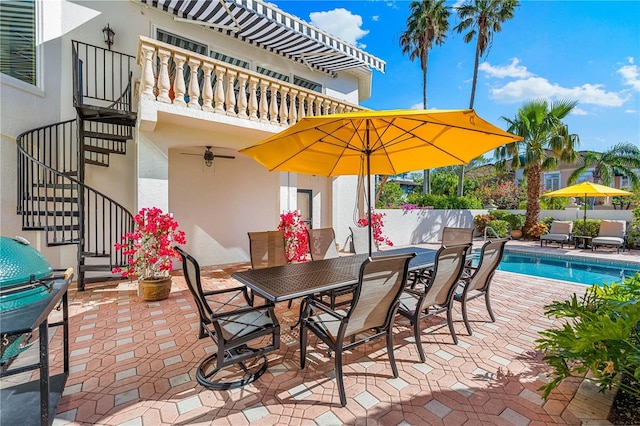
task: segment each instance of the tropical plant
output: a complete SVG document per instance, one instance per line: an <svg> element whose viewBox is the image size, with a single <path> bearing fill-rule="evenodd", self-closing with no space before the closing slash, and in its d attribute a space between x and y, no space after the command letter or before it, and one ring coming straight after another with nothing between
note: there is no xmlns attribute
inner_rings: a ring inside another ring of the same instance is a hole
<svg viewBox="0 0 640 426"><path fill-rule="evenodd" d="M629 178L633 189L640 190L640 176L637 171L640 169L640 148L633 144L627 143L620 143L611 147L607 150L601 153L589 151L583 154L583 164L579 167L569 176L568 181L569 185L576 183L579 178L587 172L593 171L593 182L611 186L616 175L623 175Z"/></svg>
<svg viewBox="0 0 640 426"><path fill-rule="evenodd" d="M632 212L632 220L628 231L629 235L629 243L632 247L635 246L640 246L640 207L636 207Z"/></svg>
<svg viewBox="0 0 640 426"><path fill-rule="evenodd" d="M422 72L423 108L427 110L427 86L428 58L429 50L435 45L442 45L446 39L449 26L450 9L445 5L445 0L422 0L410 2L410 15L406 22L407 29L400 37L399 41L403 54L407 54L412 62L419 57ZM425 170L423 191L426 195L431 192L429 170Z"/></svg>
<svg viewBox="0 0 640 426"><path fill-rule="evenodd" d="M574 220L573 233L575 235L589 236L593 238L598 236L600 224L601 221L597 219L587 219L586 222L582 219Z"/></svg>
<svg viewBox="0 0 640 426"><path fill-rule="evenodd" d="M560 329L548 329L540 332L541 338L536 341L538 350L544 351L544 359L552 368L552 380L541 388L545 399L561 382L570 377L581 377L587 372L591 373L591 380L598 384L601 392L614 387L620 388L636 398L640 398L640 341L640 272L633 277L624 279L622 284L600 285L595 284L580 298L574 293L570 299L565 301L556 301L545 307L547 316L566 320Z"/></svg>
<svg viewBox="0 0 640 426"><path fill-rule="evenodd" d="M282 231L285 240L286 256L288 261L303 262L307 261L307 255L309 251L308 234L306 230L306 226L299 211L295 210L282 213L280 216L280 222L277 228Z"/></svg>
<svg viewBox="0 0 640 426"><path fill-rule="evenodd" d="M403 204L407 196L403 190L398 182L390 182L386 184L380 196L379 200L376 201L376 208L394 208Z"/></svg>
<svg viewBox="0 0 640 426"><path fill-rule="evenodd" d="M508 131L524 138L523 140L511 143L498 148L493 152L497 160L496 167L505 168L507 160L511 159L511 167L515 169L523 166L526 174L527 188L526 221L522 231L525 236L532 236L531 230L538 222L540 208L541 178L541 171L557 168L558 160L569 162L574 162L578 156L575 147L580 143L577 135L569 133L567 125L562 121L576 106L578 102L565 100L550 103L545 100L534 100L526 103L518 110L515 118L511 119L502 116L509 126Z"/></svg>
<svg viewBox="0 0 640 426"><path fill-rule="evenodd" d="M529 228L529 232L528 236L531 238L535 239L539 239L541 235L545 234L548 230L549 229L547 225L542 222L538 222Z"/></svg>
<svg viewBox="0 0 640 426"><path fill-rule="evenodd" d="M502 220L504 220L509 223L511 230L521 230L524 225L526 219L525 215L514 213L508 213L507 215L503 216Z"/></svg>
<svg viewBox="0 0 640 426"><path fill-rule="evenodd" d="M460 23L454 28L459 34L469 30L464 36L464 42L469 43L476 38L476 44L472 84L469 108L473 110L477 82L477 78L480 58L488 54L492 45L494 33L502 31L502 23L513 18L515 9L519 4L519 0L473 0L455 8L457 14L460 19ZM464 166L459 166L458 195L462 196L464 192Z"/></svg>
<svg viewBox="0 0 640 426"><path fill-rule="evenodd" d="M488 213L490 214L482 214L474 216L474 224L477 231L477 233L482 234L490 221L497 219L495 215Z"/></svg>
<svg viewBox="0 0 640 426"><path fill-rule="evenodd" d="M506 237L509 233L510 229L509 228L509 221L498 219L494 219L496 220L491 220L487 223L487 227L490 227L497 235L500 238Z"/></svg>
<svg viewBox="0 0 640 426"><path fill-rule="evenodd" d="M178 230L178 222L169 214L163 213L161 209L153 207L151 208L142 208L134 217L134 231L128 233L122 237L122 243L113 244L116 250L121 250L123 255L127 257L128 264L126 269L114 268L112 273L121 273L123 278L157 280L168 277L173 268L173 259L180 256L172 245L179 244L186 244L185 232Z"/></svg>

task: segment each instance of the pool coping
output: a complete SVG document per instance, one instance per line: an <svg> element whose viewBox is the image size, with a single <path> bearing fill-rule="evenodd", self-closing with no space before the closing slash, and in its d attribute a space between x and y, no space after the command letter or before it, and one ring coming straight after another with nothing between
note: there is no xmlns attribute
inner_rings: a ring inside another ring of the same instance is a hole
<svg viewBox="0 0 640 426"><path fill-rule="evenodd" d="M592 257L594 256L589 254L571 253L563 252L562 250L552 253L544 251L539 251L530 247L518 246L505 246L505 253L510 252L515 252L526 253L541 257L550 258L556 258L560 257L564 259L592 262L596 264L620 266L636 268L640 269L640 256L636 262L636 260L608 259L600 257Z"/></svg>

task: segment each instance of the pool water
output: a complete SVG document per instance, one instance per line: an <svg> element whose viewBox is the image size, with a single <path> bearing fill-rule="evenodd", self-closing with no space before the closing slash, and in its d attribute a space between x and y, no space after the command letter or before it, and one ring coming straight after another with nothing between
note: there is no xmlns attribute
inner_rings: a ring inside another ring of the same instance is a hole
<svg viewBox="0 0 640 426"><path fill-rule="evenodd" d="M517 253L505 251L498 270L540 277L560 280L589 285L615 282L620 283L624 277L629 277L640 271L640 265L636 265L621 263L596 263L592 261L574 258L566 259L559 259L555 257L540 256L534 253Z"/></svg>

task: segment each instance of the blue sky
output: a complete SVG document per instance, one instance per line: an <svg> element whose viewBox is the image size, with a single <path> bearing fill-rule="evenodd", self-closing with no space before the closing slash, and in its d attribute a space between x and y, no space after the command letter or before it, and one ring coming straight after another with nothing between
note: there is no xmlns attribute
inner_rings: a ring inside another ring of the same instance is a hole
<svg viewBox="0 0 640 426"><path fill-rule="evenodd" d="M474 108L481 117L502 128L507 127L501 116L513 118L518 108L527 100L543 98L551 100L568 99L579 101L575 112L565 119L571 132L579 135L581 142L579 149L602 151L620 142L629 142L640 146L640 1L521 1L513 19L504 23L502 31L494 36L493 45L487 56L481 58ZM418 61L413 62L401 54L398 40L405 27L410 1L287 1L277 0L278 7L347 41L386 61L386 73L374 71L372 95L363 105L373 109L422 108L422 75ZM435 47L430 51L428 75L428 107L439 109L461 109L469 107L475 43L464 44L462 35L451 31L444 45ZM453 13L450 23L451 30L459 22Z"/></svg>

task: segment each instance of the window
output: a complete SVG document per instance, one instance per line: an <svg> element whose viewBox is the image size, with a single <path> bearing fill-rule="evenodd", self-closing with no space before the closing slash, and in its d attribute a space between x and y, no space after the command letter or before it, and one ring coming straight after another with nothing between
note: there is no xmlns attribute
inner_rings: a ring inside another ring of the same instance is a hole
<svg viewBox="0 0 640 426"><path fill-rule="evenodd" d="M214 59L225 62L238 67L249 69L249 62L244 61L239 59L222 54L217 52L211 51L209 56Z"/></svg>
<svg viewBox="0 0 640 426"><path fill-rule="evenodd" d="M294 79L293 83L298 86L317 92L322 92L322 85L303 78L298 76L294 75Z"/></svg>
<svg viewBox="0 0 640 426"><path fill-rule="evenodd" d="M201 43L179 36L170 33L163 30L158 29L156 38L160 41L170 44L183 49L189 50L196 53L203 55L207 55L208 50L207 46Z"/></svg>
<svg viewBox="0 0 640 426"><path fill-rule="evenodd" d="M35 0L25 1L0 1L0 44L2 48L0 52L0 72L36 86L36 40L35 23L36 19Z"/></svg>
<svg viewBox="0 0 640 426"><path fill-rule="evenodd" d="M620 179L620 188L631 188L631 181L629 177L627 176L621 176Z"/></svg>
<svg viewBox="0 0 640 426"><path fill-rule="evenodd" d="M544 186L545 190L553 191L559 189L560 185L560 174L558 173L545 173L544 178Z"/></svg>
<svg viewBox="0 0 640 426"><path fill-rule="evenodd" d="M290 80L289 76L286 75L275 71L270 70L260 66L256 66L258 67L256 69L258 73L286 82L289 82Z"/></svg>

